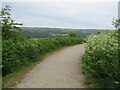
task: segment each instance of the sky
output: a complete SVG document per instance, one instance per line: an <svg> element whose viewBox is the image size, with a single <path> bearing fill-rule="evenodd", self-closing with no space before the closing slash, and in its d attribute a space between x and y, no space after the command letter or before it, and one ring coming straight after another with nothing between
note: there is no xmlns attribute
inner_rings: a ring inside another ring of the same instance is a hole
<svg viewBox="0 0 120 90"><path fill-rule="evenodd" d="M118 16L118 1L120 0L95 0L97 1L93 0L71 0L56 0L58 1L52 0L38 0L30 0L25 2L21 0L20 1L18 0L17 1L13 0L12 2L5 0L4 1L4 3L2 0L2 7L6 6L4 5L9 5L12 7L11 16L16 22L20 22L23 23L23 26L34 26L49 27L53 27L72 28L97 28L112 29L115 27L113 26L112 25L112 21L113 17L117 18Z"/></svg>

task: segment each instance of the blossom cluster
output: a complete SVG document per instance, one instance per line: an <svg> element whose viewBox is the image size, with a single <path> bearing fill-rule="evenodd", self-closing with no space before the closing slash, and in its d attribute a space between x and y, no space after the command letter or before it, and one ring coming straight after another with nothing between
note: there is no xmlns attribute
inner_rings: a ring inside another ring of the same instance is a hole
<svg viewBox="0 0 120 90"><path fill-rule="evenodd" d="M119 73L118 70L119 69L118 64L118 47L119 49L118 44L118 33L114 32L110 32L112 33L106 33L108 34L102 33L98 35L92 35L86 38L86 42L87 44L85 48L85 54L83 58L83 65L85 66L87 73L89 73L92 77L98 79L96 80L105 84L102 85L105 85L107 87L114 87L118 86L119 79L118 74Z"/></svg>

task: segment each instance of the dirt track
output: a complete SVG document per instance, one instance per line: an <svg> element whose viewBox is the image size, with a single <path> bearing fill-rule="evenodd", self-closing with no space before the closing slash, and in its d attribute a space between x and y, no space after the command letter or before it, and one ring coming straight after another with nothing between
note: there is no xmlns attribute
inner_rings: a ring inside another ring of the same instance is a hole
<svg viewBox="0 0 120 90"><path fill-rule="evenodd" d="M30 73L28 73L24 79L15 87L18 88L81 88L83 87L82 83L83 77L81 73L81 58L84 53L84 45L81 44L81 45L72 46L67 48L65 48L49 56L34 68L33 69Z"/></svg>

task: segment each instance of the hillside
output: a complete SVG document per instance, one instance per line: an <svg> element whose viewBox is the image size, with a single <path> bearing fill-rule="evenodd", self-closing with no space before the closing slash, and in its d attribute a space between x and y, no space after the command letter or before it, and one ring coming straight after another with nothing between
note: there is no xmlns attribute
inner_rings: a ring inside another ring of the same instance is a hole
<svg viewBox="0 0 120 90"><path fill-rule="evenodd" d="M78 36L79 36L93 35L94 34L95 35L99 33L97 32L110 32L110 30L95 29L70 29L56 28L48 28L34 27L21 27L22 31L21 32L22 34L30 36L34 38L42 38L57 37L62 37L67 36L68 33L73 32L78 34Z"/></svg>

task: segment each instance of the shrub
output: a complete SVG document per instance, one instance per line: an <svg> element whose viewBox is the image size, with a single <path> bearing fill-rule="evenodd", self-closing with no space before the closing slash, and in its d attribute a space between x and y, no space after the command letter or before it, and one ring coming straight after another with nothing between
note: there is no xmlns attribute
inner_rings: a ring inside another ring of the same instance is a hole
<svg viewBox="0 0 120 90"><path fill-rule="evenodd" d="M31 63L35 61L36 61L37 57L42 55L46 53L48 53L61 47L73 45L82 43L83 39L84 38L78 38L66 37L46 39L28 39L24 37L19 37L21 36L17 37L15 38L17 39L12 39L4 40L3 43L3 50L2 54L3 54L2 58L3 70L3 74L4 76L15 71L14 69L18 67L23 66L29 65L29 63Z"/></svg>
<svg viewBox="0 0 120 90"><path fill-rule="evenodd" d="M67 35L70 37L77 37L78 36L77 33L71 32Z"/></svg>
<svg viewBox="0 0 120 90"><path fill-rule="evenodd" d="M118 38L118 33L114 32L113 33L103 34L96 35L92 36L90 36L86 39L87 45L85 50L85 54L83 58L83 64L85 69L88 74L90 74L91 77L98 82L99 82L100 87L118 87L120 84L120 79L119 75L120 73L118 63L118 40L117 36Z"/></svg>

